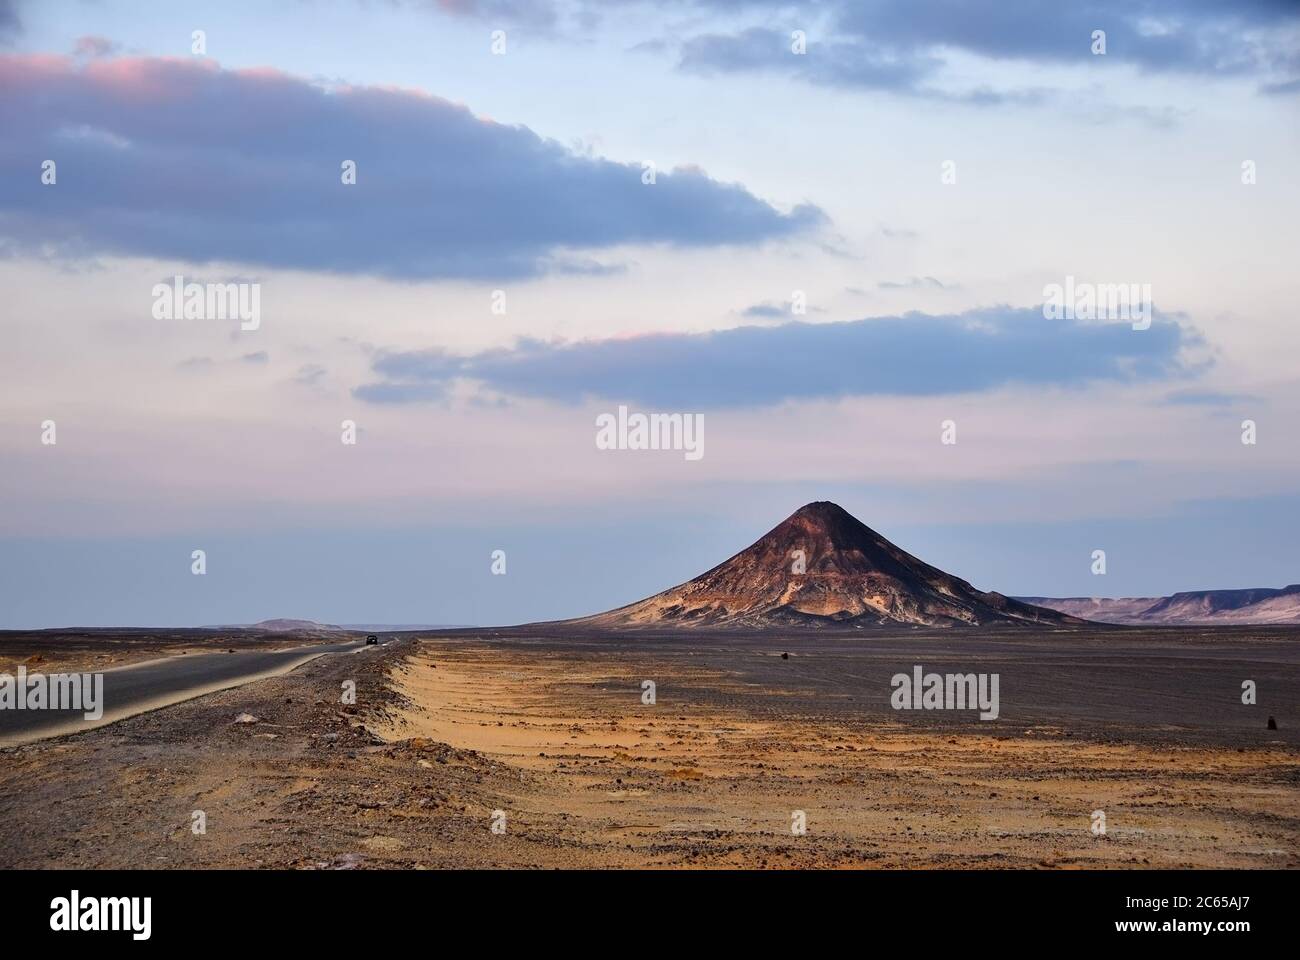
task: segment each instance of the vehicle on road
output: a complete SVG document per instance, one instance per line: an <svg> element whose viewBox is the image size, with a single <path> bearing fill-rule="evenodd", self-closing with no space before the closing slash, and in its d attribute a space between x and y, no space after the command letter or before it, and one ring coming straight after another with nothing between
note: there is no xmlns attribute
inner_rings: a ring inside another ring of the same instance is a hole
<svg viewBox="0 0 1300 960"><path fill-rule="evenodd" d="M365 641L367 645L373 645L378 643L378 639L377 635L371 634L366 636L366 641Z"/></svg>

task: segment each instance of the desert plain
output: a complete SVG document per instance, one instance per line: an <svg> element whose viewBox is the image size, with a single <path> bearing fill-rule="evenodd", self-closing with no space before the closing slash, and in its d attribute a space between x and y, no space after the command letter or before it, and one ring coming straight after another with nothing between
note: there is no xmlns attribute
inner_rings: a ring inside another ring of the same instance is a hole
<svg viewBox="0 0 1300 960"><path fill-rule="evenodd" d="M395 635L361 653L323 656L288 673L145 713L99 729L0 750L0 867L174 868L989 868L1300 867L1300 631L1295 628L1118 628L1044 631L899 628L868 631L575 633L544 628ZM890 706L890 676L915 667L999 674L999 719L982 722L973 711L897 711ZM1256 682L1256 704L1241 702L1246 680ZM6 643L4 655L22 657L21 641ZM145 637L132 648L134 658L149 653Z"/></svg>

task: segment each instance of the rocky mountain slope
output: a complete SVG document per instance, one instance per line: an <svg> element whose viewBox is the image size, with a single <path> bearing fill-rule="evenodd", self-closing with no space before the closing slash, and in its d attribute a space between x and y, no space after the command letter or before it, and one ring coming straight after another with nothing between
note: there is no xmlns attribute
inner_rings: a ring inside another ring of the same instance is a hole
<svg viewBox="0 0 1300 960"><path fill-rule="evenodd" d="M816 502L805 505L749 547L695 579L628 606L576 621L582 625L604 627L727 625L747 627L844 624L911 624L938 626L1020 623L1065 626L1080 624L1074 617L973 588L969 583L926 564L888 541L832 502Z"/></svg>

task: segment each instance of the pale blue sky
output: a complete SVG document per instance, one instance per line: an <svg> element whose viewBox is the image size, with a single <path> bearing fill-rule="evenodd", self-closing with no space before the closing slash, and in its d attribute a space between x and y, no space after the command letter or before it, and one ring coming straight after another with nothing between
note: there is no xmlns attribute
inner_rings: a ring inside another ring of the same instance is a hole
<svg viewBox="0 0 1300 960"><path fill-rule="evenodd" d="M1277 586L1296 581L1300 327L1294 323L1300 155L1300 17L1287 2L824 2L438 2L156 3L0 0L0 379L0 625L213 623L290 616L349 622L510 622L579 614L633 600L721 561L808 500L834 499L901 546L983 588L1011 594L1146 595L1211 587ZM706 415L705 457L594 448L595 417L620 405ZM172 276L260 283L263 325L153 319L151 289ZM1043 288L1065 280L1151 285L1153 326L1043 318ZM194 548L209 550L209 575L189 575ZM508 575L492 577L489 554L507 549ZM339 444L341 420L359 424L358 445ZM58 184L41 185L40 163L58 159ZM1096 548L1108 550L1108 575L1088 573ZM344 159L358 162L357 185L339 184ZM58 422L58 445L39 443L44 420ZM1258 444L1239 442L1245 418L1258 422ZM946 419L959 425L955 447L938 442ZM1091 53L1093 30L1106 30L1106 55ZM206 56L191 53L192 31L205 31Z"/></svg>

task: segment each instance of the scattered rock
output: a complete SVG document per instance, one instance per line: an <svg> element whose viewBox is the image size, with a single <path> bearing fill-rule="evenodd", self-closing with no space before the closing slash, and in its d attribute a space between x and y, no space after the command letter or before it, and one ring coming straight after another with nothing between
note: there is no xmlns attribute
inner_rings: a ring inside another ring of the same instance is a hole
<svg viewBox="0 0 1300 960"><path fill-rule="evenodd" d="M261 722L259 718L247 713L240 713L233 722L237 724L249 724Z"/></svg>

